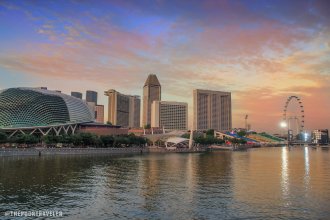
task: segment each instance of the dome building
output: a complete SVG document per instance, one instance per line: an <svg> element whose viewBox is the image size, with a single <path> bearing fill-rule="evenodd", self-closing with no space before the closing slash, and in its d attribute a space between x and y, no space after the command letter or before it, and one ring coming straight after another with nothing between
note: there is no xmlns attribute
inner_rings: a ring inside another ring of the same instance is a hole
<svg viewBox="0 0 330 220"><path fill-rule="evenodd" d="M57 135L61 132L67 133L72 132L73 134L78 124L92 122L95 120L94 115L94 111L82 100L56 91L52 91L40 88L10 88L8 89L0 90L0 130L11 131L11 135L17 132L28 133L40 132L43 136L51 132L55 132Z"/></svg>

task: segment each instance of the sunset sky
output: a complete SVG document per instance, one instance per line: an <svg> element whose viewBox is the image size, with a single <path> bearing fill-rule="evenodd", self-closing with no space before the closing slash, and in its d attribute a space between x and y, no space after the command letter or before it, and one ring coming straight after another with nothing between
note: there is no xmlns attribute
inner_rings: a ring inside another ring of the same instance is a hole
<svg viewBox="0 0 330 220"><path fill-rule="evenodd" d="M28 86L46 86L50 89L59 90L68 94L72 91L96 90L99 94L99 103L107 106L107 100L102 91L115 89L124 94L141 95L144 82L150 73L156 74L162 86L162 100L188 102L190 119L189 125L192 125L192 90L197 88L232 92L233 114L233 127L244 127L244 115L249 114L249 121L254 129L260 131L279 132L279 123L282 117L283 107L288 96L297 95L302 99L305 109L306 129L330 128L330 1L291 1L286 0L270 1L260 0L232 1L162 1L130 1L114 0L104 1L70 0L56 1L34 0L26 1L0 0L0 88Z"/></svg>

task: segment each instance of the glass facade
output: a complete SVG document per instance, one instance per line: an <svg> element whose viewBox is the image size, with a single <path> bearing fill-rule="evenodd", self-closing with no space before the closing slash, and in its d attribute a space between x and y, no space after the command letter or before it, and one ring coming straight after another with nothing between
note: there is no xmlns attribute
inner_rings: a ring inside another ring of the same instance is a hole
<svg viewBox="0 0 330 220"><path fill-rule="evenodd" d="M27 127L44 126L60 124L84 122L89 122L94 120L94 117L87 106L83 101L64 94L53 91L31 88L12 88L0 91L0 128L14 128Z"/></svg>

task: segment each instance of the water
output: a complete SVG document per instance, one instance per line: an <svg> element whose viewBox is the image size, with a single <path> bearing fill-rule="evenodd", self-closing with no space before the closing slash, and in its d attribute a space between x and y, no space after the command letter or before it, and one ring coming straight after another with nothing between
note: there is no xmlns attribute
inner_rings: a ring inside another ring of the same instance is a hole
<svg viewBox="0 0 330 220"><path fill-rule="evenodd" d="M284 148L267 148L253 149L246 152L218 152L195 154L150 154L118 157L102 156L69 156L37 157L0 157L0 211L4 219L3 212L7 211L52 210L62 211L65 219L330 219L330 151L326 150L298 147L289 149Z"/></svg>

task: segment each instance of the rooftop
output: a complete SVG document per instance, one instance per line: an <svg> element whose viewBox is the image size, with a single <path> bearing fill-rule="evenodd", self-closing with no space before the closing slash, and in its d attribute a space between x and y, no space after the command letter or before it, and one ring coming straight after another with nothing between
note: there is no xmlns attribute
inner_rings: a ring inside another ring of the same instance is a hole
<svg viewBox="0 0 330 220"><path fill-rule="evenodd" d="M147 79L144 85L145 86L151 86L149 85L156 86L160 86L159 80L158 79L156 75L154 74L150 74Z"/></svg>

